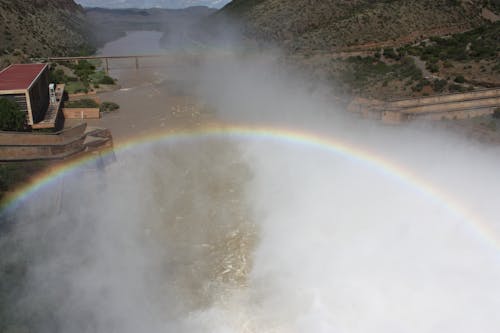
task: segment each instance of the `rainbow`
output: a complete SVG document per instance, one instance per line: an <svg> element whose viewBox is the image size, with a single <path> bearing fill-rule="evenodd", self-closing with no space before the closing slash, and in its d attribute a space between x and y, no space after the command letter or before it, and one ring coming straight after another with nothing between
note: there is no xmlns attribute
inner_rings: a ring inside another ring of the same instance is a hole
<svg viewBox="0 0 500 333"><path fill-rule="evenodd" d="M213 138L242 139L268 141L278 141L317 149L362 163L391 179L398 181L405 185L410 187L446 209L450 213L468 223L476 233L490 245L496 251L500 252L500 240L492 229L480 215L470 210L456 198L420 177L409 169L368 150L353 145L338 138L308 132L294 129L276 127L225 125L215 124L189 130L176 130L157 132L129 139L114 147L114 152L124 152L150 144L161 142L182 142L187 140ZM21 187L7 198L0 208L0 212L11 210L30 197L40 189L45 187L91 161L95 161L98 156L104 156L113 152L104 152L100 155L88 155L68 161L39 174L26 185Z"/></svg>

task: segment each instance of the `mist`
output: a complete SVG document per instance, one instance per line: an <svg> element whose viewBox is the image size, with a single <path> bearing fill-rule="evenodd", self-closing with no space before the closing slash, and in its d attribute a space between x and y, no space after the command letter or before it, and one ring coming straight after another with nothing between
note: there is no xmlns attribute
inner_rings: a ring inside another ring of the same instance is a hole
<svg viewBox="0 0 500 333"><path fill-rule="evenodd" d="M375 163L314 145L273 136L216 135L173 138L117 151L117 161L101 171L88 164L58 178L2 217L1 258L2 291L9 302L1 311L4 331L53 332L487 332L498 332L500 300L500 207L497 203L500 180L498 176L499 147L480 143L423 122L393 127L347 115L342 106L333 102L325 82L312 82L280 64L280 52L242 54L238 52L205 56L197 65L181 70L164 69L171 81L189 80L191 93L216 113L217 123L299 131L355 146L357 150L394 164L418 180L408 181ZM169 85L159 84L155 88L167 94ZM424 188L423 183L430 184L437 196ZM10 290L14 280L18 287Z"/></svg>

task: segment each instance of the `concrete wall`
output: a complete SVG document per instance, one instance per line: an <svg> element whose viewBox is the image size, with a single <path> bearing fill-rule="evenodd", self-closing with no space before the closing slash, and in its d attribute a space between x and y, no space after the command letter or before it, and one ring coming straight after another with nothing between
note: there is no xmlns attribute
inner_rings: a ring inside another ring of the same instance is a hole
<svg viewBox="0 0 500 333"><path fill-rule="evenodd" d="M493 114L495 107L485 107L483 108L467 109L450 111L444 112L434 112L430 113L416 114L408 115L408 119L435 120L449 120L466 119Z"/></svg>
<svg viewBox="0 0 500 333"><path fill-rule="evenodd" d="M500 89L488 89L478 91L456 94L451 94L386 102L378 100L372 100L360 98L355 99L348 107L348 111L361 114L365 118L382 120L387 123L397 123L408 120L415 119L427 119L431 120L454 119L465 119L492 114L497 107L500 107Z"/></svg>
<svg viewBox="0 0 500 333"><path fill-rule="evenodd" d="M75 127L52 134L42 134L27 132L18 132L0 131L0 149L4 146L29 146L52 145L62 145L70 143L70 142L85 136L86 124L82 124Z"/></svg>
<svg viewBox="0 0 500 333"><path fill-rule="evenodd" d="M387 103L387 108L396 108L411 107L425 105L435 104L439 103L458 102L473 99L487 98L494 97L500 97L500 89L489 89L487 90L481 90L463 93L432 96L419 98L391 101Z"/></svg>
<svg viewBox="0 0 500 333"><path fill-rule="evenodd" d="M68 96L68 100L72 101L76 100L87 99L91 99L95 101L100 104L101 103L100 99L97 95L96 93L78 93L74 94L69 94Z"/></svg>
<svg viewBox="0 0 500 333"><path fill-rule="evenodd" d="M65 118L68 119L99 119L100 117L100 112L99 108L63 108L63 113Z"/></svg>
<svg viewBox="0 0 500 333"><path fill-rule="evenodd" d="M407 114L414 113L440 112L442 112L471 108L493 106L500 106L500 96L495 98L484 98L480 99L457 102L442 103L438 104L424 105L406 108L399 111Z"/></svg>
<svg viewBox="0 0 500 333"><path fill-rule="evenodd" d="M63 145L32 145L16 146L0 145L0 161L13 161L32 160L55 159L67 157L80 152L84 150L84 144L85 137L81 138Z"/></svg>
<svg viewBox="0 0 500 333"><path fill-rule="evenodd" d="M391 124L398 124L402 122L407 117L400 112L398 111L383 111L381 114L381 119L384 123Z"/></svg>

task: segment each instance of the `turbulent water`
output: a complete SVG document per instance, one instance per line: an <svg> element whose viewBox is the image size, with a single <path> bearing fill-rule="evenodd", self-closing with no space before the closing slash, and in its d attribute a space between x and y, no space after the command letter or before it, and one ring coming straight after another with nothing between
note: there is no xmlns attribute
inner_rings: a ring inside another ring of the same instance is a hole
<svg viewBox="0 0 500 333"><path fill-rule="evenodd" d="M194 134L187 136L170 136L117 151L116 161L103 169L91 163L59 176L3 216L0 243L0 331L13 332L318 332L477 332L495 333L500 325L497 313L500 306L500 279L498 182L498 147L481 145L448 133L438 133L426 126L388 127L351 118L279 70L275 62L260 58L200 64L196 73L153 69L163 74L169 73L174 86L185 92L191 86L194 97L217 111L215 121L247 125L247 132L234 128L231 133L200 134L205 124L195 111L181 117L176 113L183 108L166 105L164 97L173 94L172 84L152 82L115 93L135 107L106 119L112 126L158 130L163 122L178 120L177 126ZM157 111L169 114L173 117L141 121ZM320 142L294 134L301 130L324 139ZM195 86L186 85L184 74L192 80L198 75ZM249 125L265 124L267 129L251 130ZM280 134L269 127L288 129ZM133 127L128 122L138 115ZM143 102L148 108L136 109Z"/></svg>

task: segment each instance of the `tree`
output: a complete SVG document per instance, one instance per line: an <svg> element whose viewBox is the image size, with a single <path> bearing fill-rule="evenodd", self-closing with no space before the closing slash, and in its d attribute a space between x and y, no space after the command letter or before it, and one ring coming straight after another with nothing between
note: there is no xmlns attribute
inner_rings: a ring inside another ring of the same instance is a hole
<svg viewBox="0 0 500 333"><path fill-rule="evenodd" d="M0 130L9 131L21 131L24 129L25 119L25 115L20 109L18 105L14 102L4 98L0 98Z"/></svg>

